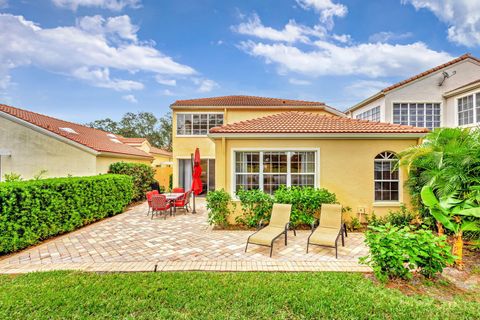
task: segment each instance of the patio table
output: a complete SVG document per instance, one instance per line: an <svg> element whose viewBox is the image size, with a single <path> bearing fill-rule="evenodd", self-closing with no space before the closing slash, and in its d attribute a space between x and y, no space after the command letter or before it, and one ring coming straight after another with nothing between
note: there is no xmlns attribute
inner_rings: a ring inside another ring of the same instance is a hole
<svg viewBox="0 0 480 320"><path fill-rule="evenodd" d="M167 201L170 202L171 206L170 207L170 215L172 215L172 206L175 214L176 212L175 201L184 196L184 193L164 193L163 195L165 196Z"/></svg>

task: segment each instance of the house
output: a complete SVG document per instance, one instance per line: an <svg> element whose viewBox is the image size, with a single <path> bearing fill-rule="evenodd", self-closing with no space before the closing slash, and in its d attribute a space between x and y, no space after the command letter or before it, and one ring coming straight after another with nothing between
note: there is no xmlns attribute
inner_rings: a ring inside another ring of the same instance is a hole
<svg viewBox="0 0 480 320"><path fill-rule="evenodd" d="M153 156L154 158L152 165L155 169L155 179L160 183L158 184L167 190L169 187L170 179L170 175L172 175L172 164L173 166L172 157L172 152L167 151L156 147L152 146L146 138L126 138L120 135L119 140L128 145L133 146L146 152Z"/></svg>
<svg viewBox="0 0 480 320"><path fill-rule="evenodd" d="M150 165L155 161L165 162L165 159L170 159L167 154L159 154L161 150L151 147L146 139L141 139L141 143L136 146L133 140L110 133L25 110L0 104L0 182L6 173L13 173L20 174L23 179L31 179L42 171L46 171L45 177L84 176L106 173L110 164L118 161L141 163Z"/></svg>
<svg viewBox="0 0 480 320"><path fill-rule="evenodd" d="M344 117L343 113L320 102L316 102L248 96L225 96L219 97L185 100L179 100L171 105L173 116L173 185L187 188L191 187L191 155L196 147L200 148L202 163L202 179L205 191L216 189L216 182L217 170L225 170L220 166L216 165L216 147L214 142L208 137L208 133L211 128L224 125L293 110L333 116Z"/></svg>
<svg viewBox="0 0 480 320"><path fill-rule="evenodd" d="M465 54L453 60L383 89L379 92L355 105L346 111L347 116L351 118L416 126L431 129L442 127L472 127L480 124L480 59L469 54Z"/></svg>
<svg viewBox="0 0 480 320"><path fill-rule="evenodd" d="M429 130L423 128L362 120L330 115L326 112L284 111L276 114L262 116L254 119L227 123L220 127L211 128L208 135L214 145L215 159L215 189L225 189L233 195L238 188L249 189L259 189L271 194L281 185L294 186L309 186L319 188L326 188L337 195L338 200L343 206L351 208L353 213L358 214L375 212L380 215L386 214L390 210L398 209L402 203L409 204L410 200L408 192L404 187L406 172L395 167L396 154L409 147L417 145Z"/></svg>

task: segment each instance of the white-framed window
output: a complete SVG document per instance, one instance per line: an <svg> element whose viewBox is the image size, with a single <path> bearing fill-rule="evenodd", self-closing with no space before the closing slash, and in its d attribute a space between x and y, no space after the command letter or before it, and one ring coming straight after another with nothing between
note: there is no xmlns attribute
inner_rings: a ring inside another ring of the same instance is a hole
<svg viewBox="0 0 480 320"><path fill-rule="evenodd" d="M207 135L210 129L214 127L223 125L223 114L219 113L210 113L206 114L196 113L191 114L183 113L178 113L177 116L177 135Z"/></svg>
<svg viewBox="0 0 480 320"><path fill-rule="evenodd" d="M419 127L424 127L432 130L441 126L441 108L440 103L393 103L393 123L396 124L409 125Z"/></svg>
<svg viewBox="0 0 480 320"><path fill-rule="evenodd" d="M378 154L375 158L374 163L374 185L375 201L390 201L399 202L399 187L400 183L399 178L399 171L396 167L397 158L395 154L391 152L383 152Z"/></svg>
<svg viewBox="0 0 480 320"><path fill-rule="evenodd" d="M373 108L372 108L357 115L356 114L356 119L367 120L380 122L380 106L378 106Z"/></svg>
<svg viewBox="0 0 480 320"><path fill-rule="evenodd" d="M457 99L458 124L460 126L467 125L475 123L480 123L480 93L471 94Z"/></svg>
<svg viewBox="0 0 480 320"><path fill-rule="evenodd" d="M272 194L282 185L291 186L306 186L315 187L316 183L315 178L318 165L317 155L317 151L234 151L235 164L234 177L234 192L242 188L246 190L255 189L260 189L267 193Z"/></svg>

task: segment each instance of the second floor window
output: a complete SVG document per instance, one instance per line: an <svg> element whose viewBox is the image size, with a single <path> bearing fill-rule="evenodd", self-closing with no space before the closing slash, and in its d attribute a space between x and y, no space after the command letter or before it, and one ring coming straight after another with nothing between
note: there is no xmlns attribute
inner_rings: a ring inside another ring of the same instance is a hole
<svg viewBox="0 0 480 320"><path fill-rule="evenodd" d="M205 114L195 113L193 114L177 114L177 135L207 135L210 129L214 127L223 125L223 114Z"/></svg>
<svg viewBox="0 0 480 320"><path fill-rule="evenodd" d="M356 119L360 119L365 120L375 121L379 122L380 120L380 106L378 106L373 108L356 115Z"/></svg>
<svg viewBox="0 0 480 320"><path fill-rule="evenodd" d="M480 93L475 93L477 94L473 94L457 99L458 122L459 126L471 124L475 123L480 123Z"/></svg>
<svg viewBox="0 0 480 320"><path fill-rule="evenodd" d="M441 126L441 112L440 103L393 103L393 123L396 124L409 125L417 127L423 127L427 128L431 130L437 128Z"/></svg>

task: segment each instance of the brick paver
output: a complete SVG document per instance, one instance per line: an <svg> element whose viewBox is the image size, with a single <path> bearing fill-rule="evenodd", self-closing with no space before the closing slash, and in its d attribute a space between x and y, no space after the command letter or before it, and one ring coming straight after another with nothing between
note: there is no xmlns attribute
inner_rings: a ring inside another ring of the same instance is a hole
<svg viewBox="0 0 480 320"><path fill-rule="evenodd" d="M124 213L46 242L42 244L3 258L0 262L0 273L19 273L35 271L60 270L66 269L92 271L194 271L198 270L213 271L354 271L367 272L369 268L358 264L358 258L367 254L368 250L363 243L365 237L360 233L350 233L345 240L345 247L339 247L339 258L335 259L335 249L311 246L309 254L305 253L307 239L310 231L303 230L297 231L297 237L290 232L288 238L288 246L284 245L283 238L278 239L274 244L273 258L269 258L269 248L249 244L248 253L244 252L246 240L252 231L217 231L208 226L203 198L198 200L197 215L185 214L180 209L175 217L156 217L152 220L146 216L146 204L136 206Z"/></svg>

